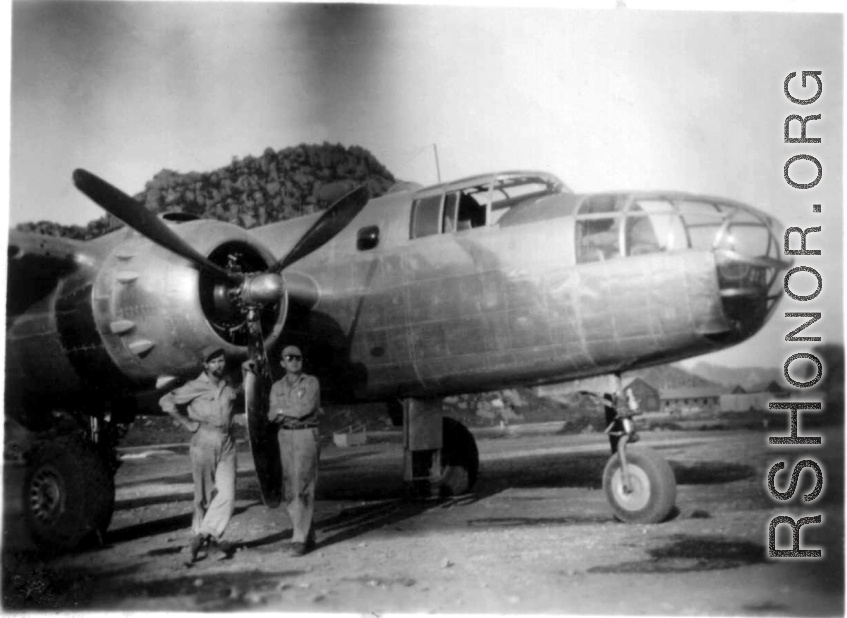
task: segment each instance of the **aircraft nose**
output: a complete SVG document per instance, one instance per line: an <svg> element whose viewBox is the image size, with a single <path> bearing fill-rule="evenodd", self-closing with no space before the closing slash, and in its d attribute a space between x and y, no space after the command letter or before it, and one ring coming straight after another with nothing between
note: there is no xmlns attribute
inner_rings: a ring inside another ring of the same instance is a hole
<svg viewBox="0 0 847 618"><path fill-rule="evenodd" d="M616 256L630 256L638 259L652 254L693 251L710 253L713 260L705 268L715 268L716 281L712 279L712 272L706 271L709 293L718 292L720 303L710 303L708 316L698 328L698 333L716 342L727 344L737 343L756 333L771 316L782 293L782 278L779 274L791 266L792 260L782 259L782 237L784 229L775 218L746 204L714 196L690 193L645 191L632 193L590 194L581 199L576 216L576 263L604 261Z"/></svg>
<svg viewBox="0 0 847 618"><path fill-rule="evenodd" d="M760 329L771 316L782 293L780 273L791 266L793 260L781 258L781 226L777 220L763 212L749 206L737 203L724 203L723 208L723 222L715 234L713 242L721 301L725 316L732 329L728 337L739 341L748 338Z"/></svg>

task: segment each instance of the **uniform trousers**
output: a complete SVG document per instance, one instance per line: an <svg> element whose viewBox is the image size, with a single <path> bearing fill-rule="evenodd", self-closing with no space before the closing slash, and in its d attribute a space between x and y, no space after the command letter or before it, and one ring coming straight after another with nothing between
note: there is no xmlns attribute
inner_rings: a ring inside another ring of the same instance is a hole
<svg viewBox="0 0 847 618"><path fill-rule="evenodd" d="M293 528L292 543L305 543L312 532L315 493L318 475L319 447L319 433L317 428L307 428L305 429L279 429L278 437L283 473L283 486L287 510Z"/></svg>
<svg viewBox="0 0 847 618"><path fill-rule="evenodd" d="M192 436L190 450L194 483L194 510L192 528L194 534L209 535L217 539L221 538L234 512L236 481L236 449L231 435L223 430L206 425L202 425Z"/></svg>

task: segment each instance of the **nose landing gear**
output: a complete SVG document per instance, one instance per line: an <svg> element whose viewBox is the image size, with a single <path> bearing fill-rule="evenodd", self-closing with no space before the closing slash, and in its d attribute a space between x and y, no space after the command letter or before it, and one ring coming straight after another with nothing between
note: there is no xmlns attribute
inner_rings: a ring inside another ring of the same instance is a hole
<svg viewBox="0 0 847 618"><path fill-rule="evenodd" d="M621 406L606 406L614 412L606 431L610 437L613 454L605 466L603 477L603 489L616 518L626 523L657 523L665 519L674 507L676 495L676 484L673 472L666 460L653 450L642 446L636 447L630 446L639 440L633 419L637 412L637 401L628 390L625 404Z"/></svg>

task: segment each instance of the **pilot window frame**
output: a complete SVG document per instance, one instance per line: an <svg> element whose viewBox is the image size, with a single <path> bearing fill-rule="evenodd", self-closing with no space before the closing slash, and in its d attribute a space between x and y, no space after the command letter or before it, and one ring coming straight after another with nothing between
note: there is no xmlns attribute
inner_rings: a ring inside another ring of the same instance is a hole
<svg viewBox="0 0 847 618"><path fill-rule="evenodd" d="M442 191L435 194L423 196L413 200L410 221L410 238L415 239L438 235L442 233L443 221L443 210L445 193ZM421 230L420 222L422 213L430 216L428 223L430 227ZM432 211L428 212L420 210L424 207L428 208L435 203L436 199L438 203L436 217L431 217ZM437 226L434 231L430 231L432 222Z"/></svg>
<svg viewBox="0 0 847 618"><path fill-rule="evenodd" d="M412 203L410 218L410 240L434 235L462 233L474 229L496 227L500 218L516 205L560 192L565 185L558 179L548 174L528 172L511 172L478 177L421 190ZM437 217L435 210L436 199L438 203Z"/></svg>
<svg viewBox="0 0 847 618"><path fill-rule="evenodd" d="M642 194L634 195L627 216L633 218L646 216L653 225L653 230L658 247L658 252L669 252L687 249L691 247L691 238L684 219L679 212L677 197L660 193L658 194ZM628 255L632 255L631 248L627 248ZM641 210L633 212L636 207ZM659 222L663 224L657 226Z"/></svg>
<svg viewBox="0 0 847 618"><path fill-rule="evenodd" d="M457 231L459 203L459 192L447 192L444 196L442 204L441 227L441 233L451 233ZM450 212L452 210L452 217Z"/></svg>
<svg viewBox="0 0 847 618"><path fill-rule="evenodd" d="M577 263L587 263L603 261L626 255L626 211L631 202L631 198L625 195L609 194L592 194L586 196L576 209L574 230L575 238L575 258ZM599 225L607 222L609 225Z"/></svg>
<svg viewBox="0 0 847 618"><path fill-rule="evenodd" d="M484 206L476 201L472 194L466 192L466 189L457 189L419 197L413 201L410 222L410 239L416 239L439 235L460 233L474 229L487 227L488 215L488 209L482 210L482 219L478 215ZM477 209L476 216L461 218L463 211L463 201L467 204L474 202L470 207ZM438 204L437 219L434 207L437 199ZM459 228L463 221L468 223L468 227ZM429 213L421 209L431 208Z"/></svg>
<svg viewBox="0 0 847 618"><path fill-rule="evenodd" d="M488 212L487 220L489 226L497 225L499 221L509 210L517 205L531 201L553 194L562 188L562 183L536 174L514 175L496 176L490 183L487 208Z"/></svg>

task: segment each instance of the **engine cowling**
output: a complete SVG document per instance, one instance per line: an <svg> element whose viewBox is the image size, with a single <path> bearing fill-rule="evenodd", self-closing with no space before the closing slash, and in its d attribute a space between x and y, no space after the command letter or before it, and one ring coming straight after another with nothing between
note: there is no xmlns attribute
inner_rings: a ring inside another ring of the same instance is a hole
<svg viewBox="0 0 847 618"><path fill-rule="evenodd" d="M211 343L220 344L232 358L243 359L247 354L247 331L239 299L242 295L234 294L238 285L211 271L198 269L183 258L130 230L125 239L109 254L95 278L92 294L94 320L107 352L125 376L134 381L144 381L164 375L189 376L200 369L199 350ZM275 261L271 252L239 227L218 221L198 220L180 224L175 231L199 252L230 272L257 273L264 271ZM283 289L273 290L263 274L254 279L248 278L244 285L258 289L253 293L262 295L261 321L266 348L272 347L282 331L287 308L287 296ZM270 295L276 293L278 302L267 302Z"/></svg>

